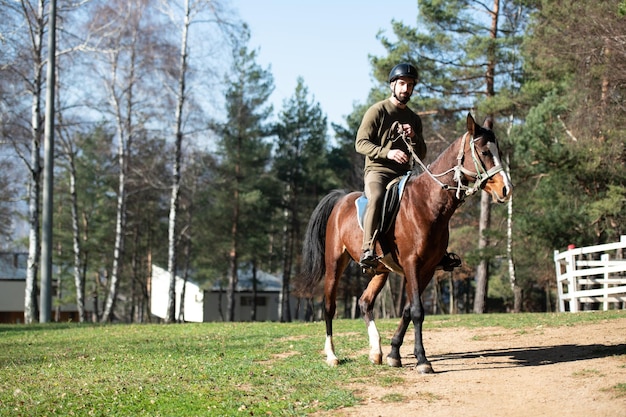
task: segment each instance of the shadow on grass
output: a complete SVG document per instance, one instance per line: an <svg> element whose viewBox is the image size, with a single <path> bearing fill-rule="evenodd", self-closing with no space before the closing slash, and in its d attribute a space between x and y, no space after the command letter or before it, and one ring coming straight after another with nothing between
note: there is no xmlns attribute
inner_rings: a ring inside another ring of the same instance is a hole
<svg viewBox="0 0 626 417"><path fill-rule="evenodd" d="M23 324L0 324L0 333L23 333L35 331L40 331L44 330L48 331L58 330L62 330L81 327L94 327L100 325L91 323L87 324L83 324L75 322L65 322L59 323L55 322L53 323L45 323Z"/></svg>

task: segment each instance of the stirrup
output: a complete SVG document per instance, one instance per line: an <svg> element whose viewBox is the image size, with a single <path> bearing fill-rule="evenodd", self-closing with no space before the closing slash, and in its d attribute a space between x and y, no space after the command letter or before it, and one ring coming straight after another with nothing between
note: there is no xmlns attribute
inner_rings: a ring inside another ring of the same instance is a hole
<svg viewBox="0 0 626 417"><path fill-rule="evenodd" d="M371 276L375 274L375 270L378 264L378 258L372 250L368 249L362 253L359 263L359 265L362 269L363 273Z"/></svg>
<svg viewBox="0 0 626 417"><path fill-rule="evenodd" d="M359 263L360 266L373 268L374 267L378 264L378 259L374 252L370 249L363 251Z"/></svg>

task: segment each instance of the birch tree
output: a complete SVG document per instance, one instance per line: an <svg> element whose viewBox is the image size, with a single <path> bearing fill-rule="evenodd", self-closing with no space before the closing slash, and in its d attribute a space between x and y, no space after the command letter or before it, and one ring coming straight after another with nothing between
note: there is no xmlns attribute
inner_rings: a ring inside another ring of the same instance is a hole
<svg viewBox="0 0 626 417"><path fill-rule="evenodd" d="M111 274L108 284L108 292L101 321L111 321L114 317L114 311L120 283L125 247L125 235L127 220L127 183L131 160L134 136L139 134L153 113L154 100L158 95L149 75L159 54L160 44L156 35L162 29L158 26L150 0L135 0L129 1L115 0L102 5L94 11L93 18L89 25L89 31L92 35L92 48L101 60L97 69L106 91L106 105L102 109L111 116L116 133L117 145L118 179L115 236Z"/></svg>
<svg viewBox="0 0 626 417"><path fill-rule="evenodd" d="M204 30L210 25L217 26L224 34L229 34L235 24L226 17L227 13L221 1L211 0L182 0L182 14L177 12L178 2L162 2L161 10L168 15L171 21L180 31L180 40L178 70L173 72L177 75L176 87L172 88L171 94L175 99L174 126L174 155L172 167L172 178L168 227L168 271L170 279L166 322L173 322L175 318L176 305L175 286L178 264L177 247L180 240L177 225L178 221L181 180L181 171L183 150L185 112L190 110L188 103L191 97L191 90L188 86L189 80L189 70L190 52L189 43L191 26L195 23L203 23Z"/></svg>
<svg viewBox="0 0 626 417"><path fill-rule="evenodd" d="M81 238L79 222L78 195L77 187L76 150L73 141L67 139L60 135L60 147L62 150L62 157L66 160L69 177L69 186L72 230L73 264L73 271L76 296L76 304L80 323L87 321L85 307L85 278L82 257Z"/></svg>
<svg viewBox="0 0 626 417"><path fill-rule="evenodd" d="M186 96L186 86L188 47L188 35L191 22L191 15L190 0L184 0L184 14L181 32L182 39L181 39L178 89L176 93L177 101L175 113L175 146L170 204L169 220L168 227L168 271L170 278L170 283L168 295L168 302L166 322L171 322L175 321L175 312L176 302L175 289L178 261L176 252L177 246L176 228L179 203L180 181L183 133L182 127L183 112Z"/></svg>
<svg viewBox="0 0 626 417"><path fill-rule="evenodd" d="M12 105L4 118L7 125L12 126L12 134L9 139L28 172L27 188L29 237L25 292L24 297L24 323L32 323L38 320L37 291L37 279L40 261L40 186L42 173L41 158L41 147L44 133L42 104L44 95L45 40L47 21L46 3L44 0L32 1L23 0L18 2L1 1L0 6L3 11L2 25L8 36L7 42L3 44L2 64L0 68L3 78L14 81L13 87L6 90L6 94L15 94L9 99ZM26 110L23 100L30 100L30 122L23 117Z"/></svg>

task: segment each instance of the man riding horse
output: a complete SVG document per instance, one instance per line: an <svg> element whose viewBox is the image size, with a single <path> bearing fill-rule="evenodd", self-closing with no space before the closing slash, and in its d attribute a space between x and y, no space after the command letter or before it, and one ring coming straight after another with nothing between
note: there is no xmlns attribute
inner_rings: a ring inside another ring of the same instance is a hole
<svg viewBox="0 0 626 417"><path fill-rule="evenodd" d="M422 123L420 117L407 106L418 79L417 69L409 63L401 63L393 67L389 75L389 82L392 93L390 97L371 106L366 112L357 133L355 144L356 151L365 156L364 180L364 192L367 202L363 223L363 241L362 252L359 263L365 272L376 268L379 259L376 255L375 248L376 239L380 225L381 213L386 190L389 183L411 170L412 165L411 154L423 160L427 150L422 134ZM449 272L462 264L457 255L446 253L439 265Z"/></svg>

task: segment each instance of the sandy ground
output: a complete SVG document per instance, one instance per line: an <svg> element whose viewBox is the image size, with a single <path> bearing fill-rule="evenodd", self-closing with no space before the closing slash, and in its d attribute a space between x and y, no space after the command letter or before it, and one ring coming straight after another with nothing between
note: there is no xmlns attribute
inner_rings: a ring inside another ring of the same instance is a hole
<svg viewBox="0 0 626 417"><path fill-rule="evenodd" d="M391 386L384 384L377 386L353 385L354 392L364 400L356 407L340 409L318 416L392 416L396 417L423 416L477 416L530 417L543 416L594 417L626 417L626 318L599 323L555 328L539 327L522 331L497 328L463 329L427 329L424 333L426 351L436 374L422 375L414 371L413 340L410 330L402 349L403 368L398 370L398 377L403 380ZM383 351L386 355L390 348L383 344Z"/></svg>

